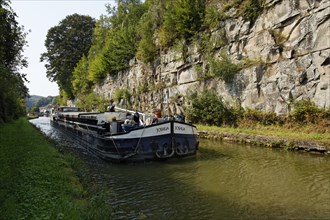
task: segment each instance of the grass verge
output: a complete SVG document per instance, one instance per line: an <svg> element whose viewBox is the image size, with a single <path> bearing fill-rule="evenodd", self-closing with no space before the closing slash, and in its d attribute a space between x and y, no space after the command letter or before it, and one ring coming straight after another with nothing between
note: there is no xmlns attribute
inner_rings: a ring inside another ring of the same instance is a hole
<svg viewBox="0 0 330 220"><path fill-rule="evenodd" d="M22 118L14 122L0 125L0 162L1 166L0 173L0 207L1 219L94 219L102 216L97 216L97 210L104 208L100 203L100 199L90 194L88 190L76 175L76 171L73 167L79 168L77 160L73 155L63 155L57 150L52 142L48 140L24 118Z"/></svg>
<svg viewBox="0 0 330 220"><path fill-rule="evenodd" d="M253 128L249 128L239 127L236 128L232 127L227 127L207 126L198 124L196 128L200 131L222 132L236 134L240 134L257 135L268 136L286 139L289 141L317 142L330 146L330 134L327 132L323 133L315 132L310 132L310 129L306 128L300 127L300 129L290 129L278 126L267 126L257 125Z"/></svg>

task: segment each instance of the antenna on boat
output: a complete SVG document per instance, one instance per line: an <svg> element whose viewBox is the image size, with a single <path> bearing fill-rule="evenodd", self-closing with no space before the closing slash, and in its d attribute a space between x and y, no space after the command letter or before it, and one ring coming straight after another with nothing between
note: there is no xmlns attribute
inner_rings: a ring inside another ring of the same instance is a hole
<svg viewBox="0 0 330 220"><path fill-rule="evenodd" d="M115 109L119 111L128 112L133 114L137 111L127 110L129 109L120 108L115 106ZM138 113L143 116L147 114L140 112L139 112Z"/></svg>

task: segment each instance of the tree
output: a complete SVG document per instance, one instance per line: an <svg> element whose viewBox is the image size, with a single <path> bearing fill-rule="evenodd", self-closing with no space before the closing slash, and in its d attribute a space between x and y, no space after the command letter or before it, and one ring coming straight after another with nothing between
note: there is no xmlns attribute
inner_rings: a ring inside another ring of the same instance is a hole
<svg viewBox="0 0 330 220"><path fill-rule="evenodd" d="M19 70L27 66L27 61L22 55L23 47L26 43L25 39L26 35L21 27L16 20L17 15L15 13L11 8L8 0L1 0L0 3L0 123L5 122L18 117L25 113L24 99L28 94L28 88L23 84L27 81L25 75L20 73Z"/></svg>
<svg viewBox="0 0 330 220"><path fill-rule="evenodd" d="M59 23L59 25L55 26L48 30L47 36L45 42L47 52L41 54L41 61L49 62L45 66L47 70L47 76L51 81L56 82L64 92L70 99L74 98L71 81L72 81L73 71L79 61L84 55L87 56L91 45L93 34L93 30L95 26L95 20L89 16L74 14L68 16Z"/></svg>
<svg viewBox="0 0 330 220"><path fill-rule="evenodd" d="M84 55L81 60L78 63L74 70L73 75L73 79L72 83L73 87L73 93L76 97L79 94L85 94L89 92L90 92L91 86L91 82L88 78L88 61L86 57Z"/></svg>
<svg viewBox="0 0 330 220"><path fill-rule="evenodd" d="M42 97L35 102L31 107L30 112L39 112L39 108L42 107L49 107L51 105L56 105L57 103L57 96L53 97L51 96L47 96L49 97Z"/></svg>
<svg viewBox="0 0 330 220"><path fill-rule="evenodd" d="M166 10L164 14L164 21L160 29L159 37L161 46L170 46L174 43L175 39L184 39L190 41L194 34L200 30L202 25L205 13L206 0L178 0L176 1L166 1Z"/></svg>
<svg viewBox="0 0 330 220"><path fill-rule="evenodd" d="M236 120L235 110L225 102L221 96L218 96L216 92L212 90L204 90L201 94L197 94L197 92L191 92L187 97L192 106L186 109L187 118L194 123L200 123L209 125L213 125L220 126L224 124L234 124Z"/></svg>
<svg viewBox="0 0 330 220"><path fill-rule="evenodd" d="M137 49L136 56L137 58L145 63L153 62L157 54L159 49L155 43L155 33L157 29L161 24L163 15L165 8L165 0L148 0L144 2L148 9L141 18L137 27L137 33L140 39L137 45Z"/></svg>
<svg viewBox="0 0 330 220"><path fill-rule="evenodd" d="M145 11L144 5L138 0L117 0L117 7L106 6L110 17L102 17L97 23L94 32L92 45L87 57L88 61L88 66L84 69L88 71L88 80L95 84L103 80L108 74L115 75L120 71L129 68L129 60L133 58L136 52L137 42L137 38L136 30L137 24ZM79 82L76 79L75 83ZM81 71L81 67L79 71ZM74 78L78 79L78 77Z"/></svg>
<svg viewBox="0 0 330 220"><path fill-rule="evenodd" d="M108 33L108 37L105 45L105 49L103 52L107 71L111 74L115 74L119 71L126 69L129 67L128 61L133 58L136 52L137 43L136 28L139 21L141 17L144 13L146 9L142 3L138 0L118 0L118 4L117 9L108 8L108 12L112 15L110 19L111 24L111 28Z"/></svg>

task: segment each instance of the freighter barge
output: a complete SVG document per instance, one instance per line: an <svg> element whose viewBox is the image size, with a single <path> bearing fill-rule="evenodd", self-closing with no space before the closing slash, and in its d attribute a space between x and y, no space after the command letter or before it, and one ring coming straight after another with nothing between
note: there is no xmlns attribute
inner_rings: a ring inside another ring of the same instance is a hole
<svg viewBox="0 0 330 220"><path fill-rule="evenodd" d="M155 160L164 160L172 158L180 158L195 155L198 148L197 133L196 127L190 123L186 123L183 117L178 116L174 117L170 116L162 117L155 115L149 115L115 107L116 112L105 112L101 113L85 112L79 111L79 109L74 107L60 107L51 112L51 124L58 127L62 130L71 134L91 152L103 159L113 162L137 162Z"/></svg>

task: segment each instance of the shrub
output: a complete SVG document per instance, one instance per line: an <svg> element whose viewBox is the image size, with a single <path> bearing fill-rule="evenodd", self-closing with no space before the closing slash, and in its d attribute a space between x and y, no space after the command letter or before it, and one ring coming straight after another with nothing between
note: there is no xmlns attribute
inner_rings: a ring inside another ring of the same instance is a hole
<svg viewBox="0 0 330 220"><path fill-rule="evenodd" d="M205 11L204 26L205 26L210 29L216 29L220 27L220 22L226 19L227 17L223 11L219 11L215 5L209 5L211 4L207 5Z"/></svg>
<svg viewBox="0 0 330 220"><path fill-rule="evenodd" d="M140 94L148 92L149 90L147 83L141 83L140 85L139 83L138 90L138 94Z"/></svg>
<svg viewBox="0 0 330 220"><path fill-rule="evenodd" d="M232 125L236 123L236 116L232 108L226 103L224 101L221 96L218 96L214 91L206 90L201 95L197 95L197 92L194 92L188 95L188 101L190 102L190 106L186 110L187 118L194 123L200 123L209 125L213 125L220 126L224 124Z"/></svg>
<svg viewBox="0 0 330 220"><path fill-rule="evenodd" d="M250 21L252 25L254 23L260 14L261 14L264 7L264 0L236 0L235 5L238 9L238 15L244 17L242 18L246 21Z"/></svg>
<svg viewBox="0 0 330 220"><path fill-rule="evenodd" d="M129 101L131 97L131 95L127 88L122 89L118 88L114 91L114 94L112 96L113 99L119 103L122 99L126 101Z"/></svg>
<svg viewBox="0 0 330 220"><path fill-rule="evenodd" d="M250 21L252 26L258 17L262 12L264 8L264 4L265 0L235 0L231 3L225 4L223 10L226 11L234 7L238 10L237 11L238 16L242 16L245 21Z"/></svg>
<svg viewBox="0 0 330 220"><path fill-rule="evenodd" d="M322 133L326 133L330 131L330 108L324 109L317 106L313 102L306 100L299 101L294 103L294 109L289 116L280 116L273 112L265 112L253 109L243 109L238 102L234 107L230 106L219 96L213 90L207 90L198 96L197 92L192 92L188 93L187 98L189 104L185 108L185 112L187 116L187 119L194 123L198 123L206 125L210 125L221 126L226 125L237 126L243 128L253 128L265 126L282 126L287 129L298 130L302 129L302 124L304 124L304 130L312 132Z"/></svg>
<svg viewBox="0 0 330 220"><path fill-rule="evenodd" d="M204 18L205 10L205 0L180 0L176 1L166 1L166 9L164 13L164 21L160 29L158 37L159 37L159 42L162 47L172 46L176 38L181 39L185 39L190 41L193 36L200 30Z"/></svg>
<svg viewBox="0 0 330 220"><path fill-rule="evenodd" d="M233 82L234 76L235 74L241 70L241 68L239 65L232 63L229 57L223 53L221 55L221 60L219 60L211 59L210 64L210 69L211 75L213 75L221 79L227 83L229 83Z"/></svg>
<svg viewBox="0 0 330 220"><path fill-rule="evenodd" d="M300 100L302 101L295 102L293 106L294 108L290 115L294 120L295 121L299 123L316 123L320 121L321 119L326 117L330 118L329 115L329 110L327 111L322 109L315 105L316 104L309 100Z"/></svg>
<svg viewBox="0 0 330 220"><path fill-rule="evenodd" d="M257 110L249 109L247 109L242 112L241 117L240 123L243 124L258 124L267 126L268 125L282 124L284 123L282 118L277 116L276 113L272 112L264 112Z"/></svg>
<svg viewBox="0 0 330 220"><path fill-rule="evenodd" d="M198 64L194 64L193 66L194 70L196 73L198 77L198 80L206 80L213 77L209 75L209 73L203 70L203 66L202 66Z"/></svg>

